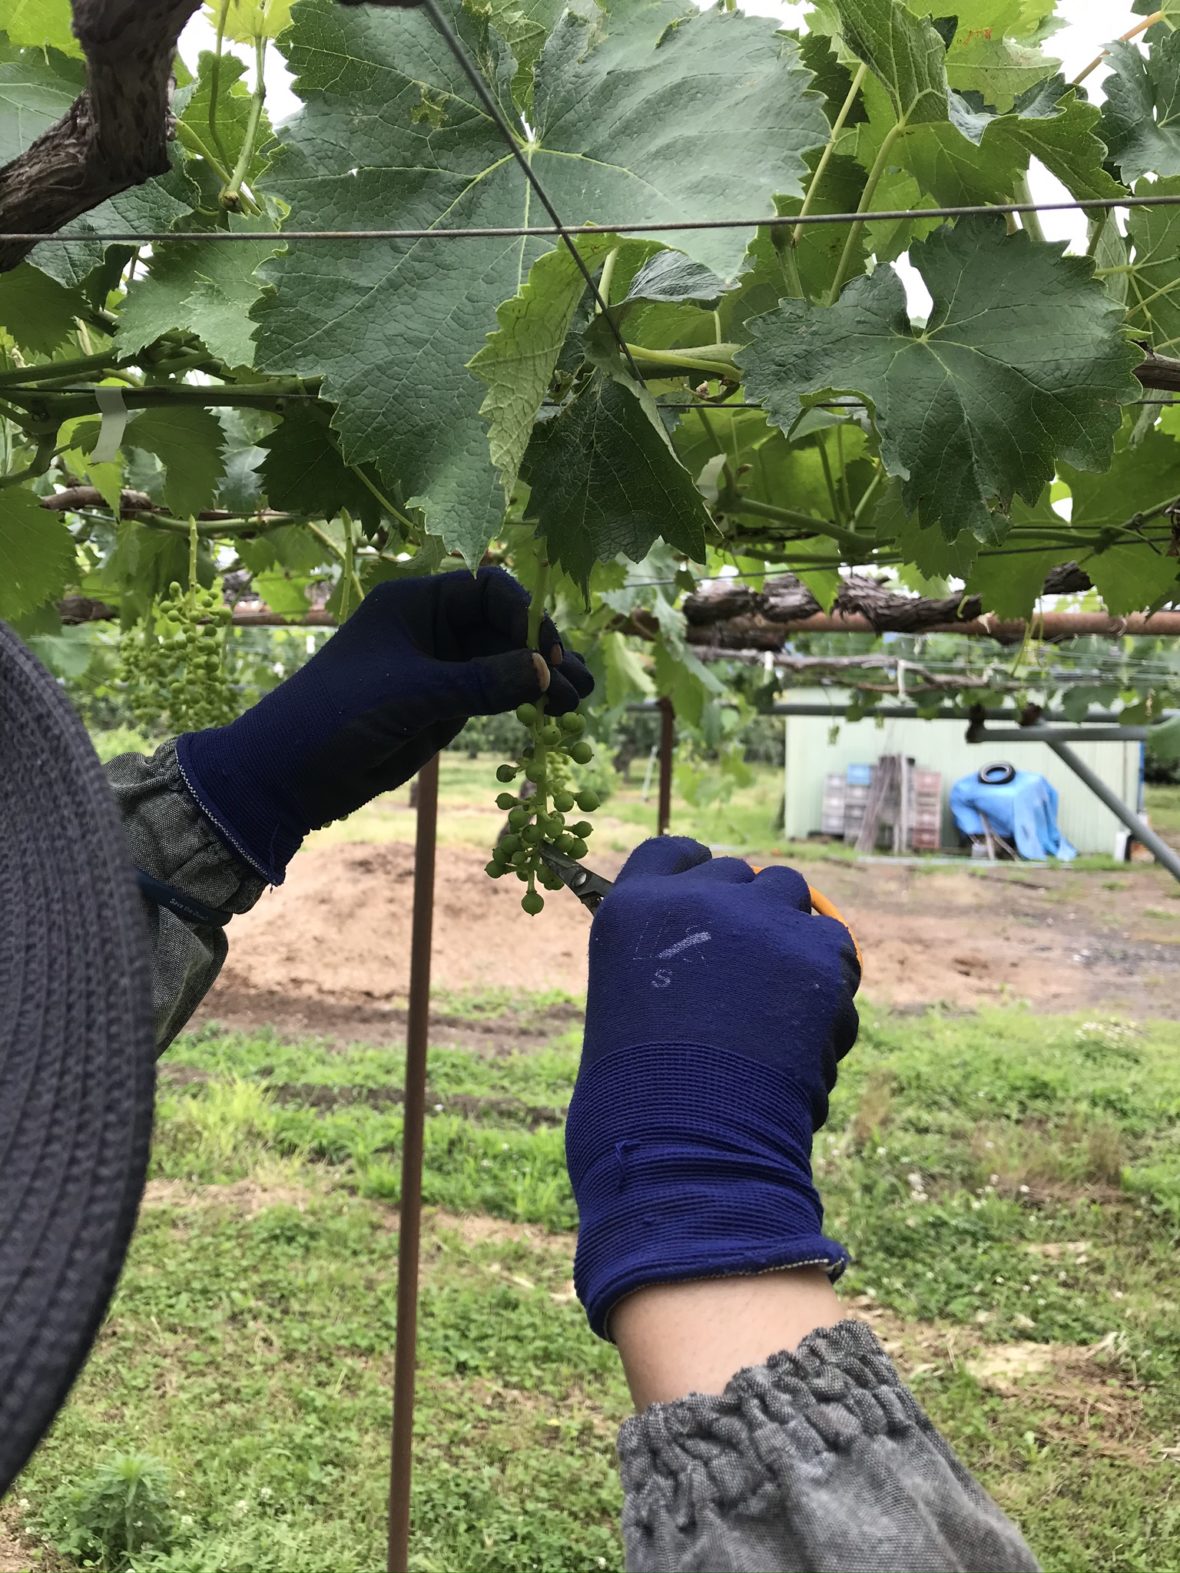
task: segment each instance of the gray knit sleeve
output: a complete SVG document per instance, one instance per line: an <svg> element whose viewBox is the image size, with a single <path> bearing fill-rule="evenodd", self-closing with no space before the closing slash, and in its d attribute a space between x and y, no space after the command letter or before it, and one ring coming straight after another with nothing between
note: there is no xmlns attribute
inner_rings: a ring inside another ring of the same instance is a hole
<svg viewBox="0 0 1180 1573"><path fill-rule="evenodd" d="M183 783L173 742L169 741L148 758L131 754L118 757L106 766L108 780L120 808L132 858L136 866L209 907L241 914L254 905L267 885L262 876L227 849L198 808ZM157 1044L162 1051L182 1028L216 978L228 949L225 929L217 925L192 923L145 900L153 947L153 999Z"/></svg>
<svg viewBox="0 0 1180 1573"><path fill-rule="evenodd" d="M624 1494L623 1526L628 1569L761 1573L936 1573L960 1570L1021 1573L1039 1566L1019 1533L963 1467L905 1387L867 1324L849 1321L809 1335L797 1349L737 1374L720 1397L692 1395L673 1403L656 1405L624 1423L619 1443Z"/></svg>

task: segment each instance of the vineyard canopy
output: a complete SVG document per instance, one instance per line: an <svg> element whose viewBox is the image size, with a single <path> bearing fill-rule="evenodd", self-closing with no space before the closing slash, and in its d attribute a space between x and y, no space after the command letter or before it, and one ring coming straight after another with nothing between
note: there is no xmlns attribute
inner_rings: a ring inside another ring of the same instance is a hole
<svg viewBox="0 0 1180 1573"><path fill-rule="evenodd" d="M543 561L565 620L588 642L609 705L658 689L697 721L720 684L688 642L681 599L725 566L755 583L765 567L794 572L822 613L833 607L844 567L882 571L934 600L964 593L983 614L1026 620L1062 570L1093 608L1117 618L1165 607L1177 596L1180 412L1143 387L1180 387L1180 153L1168 112L1180 88L1180 42L1171 5L1112 48L1102 104L1057 72L1050 0L967 0L935 20L894 0L818 0L803 29L676 0L443 2L461 57L423 11L294 0L215 0L207 9L217 44L190 73L172 55L193 0L147 9L77 0L75 38L66 0L22 0L0 43L0 220L6 233L65 228L68 242L0 241L0 615L53 642L62 601L104 603L151 638L160 595L187 575L245 585L278 616L304 617L314 587L330 583L329 617L384 578L495 559L534 584ZM1084 256L1045 240L1027 194L1035 159L1079 202L1162 204L1091 209ZM263 67L279 50L302 108L276 128L266 117ZM1172 684L1127 665L1121 696L1149 714ZM930 292L929 317L912 320L898 261L906 256ZM552 231L521 158L574 236L581 263ZM132 46L157 64L137 96L122 77ZM997 205L1026 210L941 218L937 209ZM36 183L74 159L85 179ZM250 70L225 47L232 39L254 44ZM349 238L379 228L411 232L398 239ZM103 237L171 234L147 246Z"/></svg>

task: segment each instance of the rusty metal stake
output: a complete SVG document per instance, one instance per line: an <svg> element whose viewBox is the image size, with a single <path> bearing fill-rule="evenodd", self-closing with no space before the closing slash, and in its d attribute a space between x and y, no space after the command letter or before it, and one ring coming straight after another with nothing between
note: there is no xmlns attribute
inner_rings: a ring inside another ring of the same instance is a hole
<svg viewBox="0 0 1180 1573"><path fill-rule="evenodd" d="M657 836L667 834L670 823L674 735L674 710L670 698L663 697L659 700L660 718L659 766L658 806L657 815Z"/></svg>
<svg viewBox="0 0 1180 1573"><path fill-rule="evenodd" d="M411 1483L416 1364L417 1312L427 1054L429 1027L431 950L437 823L439 759L437 755L418 772L418 787L402 1153L387 1564L388 1573L408 1573Z"/></svg>

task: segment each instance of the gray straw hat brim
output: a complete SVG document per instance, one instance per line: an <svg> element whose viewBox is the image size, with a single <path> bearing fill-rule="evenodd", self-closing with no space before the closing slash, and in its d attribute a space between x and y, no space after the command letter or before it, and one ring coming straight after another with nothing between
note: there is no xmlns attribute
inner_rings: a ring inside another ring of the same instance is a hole
<svg viewBox="0 0 1180 1573"><path fill-rule="evenodd" d="M89 738L56 682L7 626L0 622L0 1494L8 1487L50 1424L87 1356L118 1278L143 1190L151 1128L155 1075L146 929L117 810Z"/></svg>

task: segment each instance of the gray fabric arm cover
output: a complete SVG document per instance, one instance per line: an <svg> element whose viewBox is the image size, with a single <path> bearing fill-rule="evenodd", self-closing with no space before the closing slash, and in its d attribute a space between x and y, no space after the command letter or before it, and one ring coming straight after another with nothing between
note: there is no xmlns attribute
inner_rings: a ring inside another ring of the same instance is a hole
<svg viewBox="0 0 1180 1573"><path fill-rule="evenodd" d="M1019 1573L1039 1567L1018 1531L965 1470L899 1379L888 1357L866 1324L849 1321L809 1335L795 1353L782 1353L735 1376L720 1397L693 1396L652 1407L624 1424L618 1441L625 1498L623 1521L627 1568L639 1573L696 1570L711 1573L946 1573L950 1570Z"/></svg>
<svg viewBox="0 0 1180 1573"><path fill-rule="evenodd" d="M228 850L197 807L181 780L174 743L169 741L148 758L131 754L118 757L107 765L107 777L120 808L133 861L140 868L209 906L241 914L253 906L267 886L261 877ZM229 947L222 927L191 924L145 900L153 945L153 1003L158 1048L163 1051L182 1028L216 978Z"/></svg>

